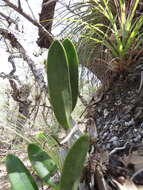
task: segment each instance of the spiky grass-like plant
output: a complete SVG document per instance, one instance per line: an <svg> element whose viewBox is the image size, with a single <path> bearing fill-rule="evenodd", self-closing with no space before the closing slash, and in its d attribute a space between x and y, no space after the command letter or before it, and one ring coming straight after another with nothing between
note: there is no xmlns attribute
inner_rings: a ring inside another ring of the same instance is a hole
<svg viewBox="0 0 143 190"><path fill-rule="evenodd" d="M140 0L133 1L135 0L128 1L122 0L113 0L115 1L107 0L86 0L88 1L74 3L68 7L72 14L68 19L67 17L68 25L64 30L65 34L70 36L76 43L79 50L80 58L80 62L86 66L94 72L97 76L101 75L100 71L98 75L98 66L105 65L105 72L110 69L114 72L119 72L128 69L130 65L134 64L142 55L142 38L143 32L142 28L143 22L143 16L140 12Z"/></svg>
<svg viewBox="0 0 143 190"><path fill-rule="evenodd" d="M100 1L103 3L99 3L99 1L95 0L91 2L93 2L93 11L98 12L102 15L109 21L110 25L111 26L107 26L101 23L97 23L97 24L91 26L95 32L97 36L96 38L92 37L88 35L84 35L92 39L106 47L109 52L110 50L111 56L112 54L112 59L109 64L110 64L110 68L114 71L120 71L124 69L134 62L134 54L136 50L140 50L141 45L142 41L142 35L143 16L141 15L137 16L136 11L139 4L139 0L133 1L128 2L124 0L114 0L116 15L114 15L109 3L109 1L105 0ZM103 27L107 28L107 32L105 33L104 34Z"/></svg>

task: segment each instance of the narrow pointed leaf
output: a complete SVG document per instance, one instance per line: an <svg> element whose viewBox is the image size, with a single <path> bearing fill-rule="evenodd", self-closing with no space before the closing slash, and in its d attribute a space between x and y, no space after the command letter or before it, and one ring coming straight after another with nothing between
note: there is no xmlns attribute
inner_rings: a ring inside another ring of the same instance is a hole
<svg viewBox="0 0 143 190"><path fill-rule="evenodd" d="M33 178L28 170L24 165L19 158L14 155L10 154L8 156L7 154L6 162L6 166L9 179L10 179L11 187L12 190L38 190L38 188Z"/></svg>
<svg viewBox="0 0 143 190"><path fill-rule="evenodd" d="M37 145L33 144L29 144L28 147L28 156L31 163L33 167L37 173L40 178L47 184L49 184L53 186L55 186L50 179L56 172L57 171L57 167L55 163L48 154L39 147Z"/></svg>
<svg viewBox="0 0 143 190"><path fill-rule="evenodd" d="M63 42L63 45L66 51L67 56L69 65L70 79L71 88L72 94L72 111L75 107L77 102L78 94L78 57L76 51L76 50L73 44L69 39L65 39Z"/></svg>
<svg viewBox="0 0 143 190"><path fill-rule="evenodd" d="M64 164L61 178L60 183L60 190L75 190L77 186L77 181L79 180L84 164L85 159L89 148L89 136L85 135L83 135L76 141L69 151L69 152L65 160Z"/></svg>
<svg viewBox="0 0 143 190"><path fill-rule="evenodd" d="M72 109L72 98L70 80L68 64L68 60L65 49L62 44L57 40L55 40L52 44L49 49L47 64L48 85L49 89L50 99L56 118L59 123L63 128L68 129L70 126L70 116Z"/></svg>

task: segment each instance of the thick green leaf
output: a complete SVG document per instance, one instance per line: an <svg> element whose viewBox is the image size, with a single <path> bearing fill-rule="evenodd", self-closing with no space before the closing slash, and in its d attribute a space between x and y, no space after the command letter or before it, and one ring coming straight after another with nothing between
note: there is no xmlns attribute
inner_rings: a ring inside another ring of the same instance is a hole
<svg viewBox="0 0 143 190"><path fill-rule="evenodd" d="M83 135L76 141L69 151L69 152L65 160L62 173L60 184L60 190L75 190L77 186L77 181L79 180L84 164L84 163L88 149L89 149L89 136L85 135Z"/></svg>
<svg viewBox="0 0 143 190"><path fill-rule="evenodd" d="M55 163L60 170L62 170L62 164L60 159L60 155L58 154L59 152L59 145L60 145L56 138L53 136L49 134L45 134L47 133L40 131L42 132L40 132L35 136L36 138L37 143L43 146L44 144L44 149Z"/></svg>
<svg viewBox="0 0 143 190"><path fill-rule="evenodd" d="M6 162L6 166L8 174L9 180L10 178L11 188L14 190L38 190L38 188L33 178L30 173L18 157L14 156L16 155L9 154L8 156L7 154Z"/></svg>
<svg viewBox="0 0 143 190"><path fill-rule="evenodd" d="M70 81L70 77L68 65L68 60L65 49L62 44L57 40L55 40L52 44L49 49L47 64L47 65L48 84L50 97L51 104L53 107L54 112L57 119L57 120L62 127L66 129L69 129L70 125L70 116L72 109L72 98Z"/></svg>
<svg viewBox="0 0 143 190"><path fill-rule="evenodd" d="M54 175L57 170L57 167L55 163L48 154L39 147L37 145L33 144L29 144L28 147L28 156L31 163L33 167L37 173L40 178L47 184L50 184L51 186L52 181L51 183L50 178Z"/></svg>
<svg viewBox="0 0 143 190"><path fill-rule="evenodd" d="M63 41L63 45L66 51L67 56L68 58L69 68L70 76L70 80L72 95L72 111L75 107L77 102L78 94L78 57L76 51L76 50L73 44L69 39L66 39Z"/></svg>

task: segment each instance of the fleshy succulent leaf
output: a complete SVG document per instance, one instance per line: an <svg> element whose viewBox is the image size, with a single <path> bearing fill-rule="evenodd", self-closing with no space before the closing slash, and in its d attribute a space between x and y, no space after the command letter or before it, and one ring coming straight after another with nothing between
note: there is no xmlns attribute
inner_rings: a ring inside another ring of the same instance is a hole
<svg viewBox="0 0 143 190"><path fill-rule="evenodd" d="M53 108L53 110L57 119L57 120L61 126L65 129L69 129L71 124L70 120L70 116L72 109L72 98L70 80L69 73L68 60L65 49L60 41L56 40L52 43L52 44L49 49L47 64L48 87L49 89L50 101Z"/></svg>
<svg viewBox="0 0 143 190"><path fill-rule="evenodd" d="M77 102L78 94L78 58L76 50L73 43L68 39L66 39L63 41L63 45L66 51L67 56L68 60L69 68L70 76L70 80L72 95L72 111L75 107Z"/></svg>
<svg viewBox="0 0 143 190"><path fill-rule="evenodd" d="M70 149L66 158L64 164L61 177L60 184L60 190L76 190L78 185L78 183L77 183L80 177L84 164L85 159L89 148L89 136L85 135L83 135L76 141Z"/></svg>
<svg viewBox="0 0 143 190"><path fill-rule="evenodd" d="M40 178L47 184L53 187L55 187L57 186L53 183L52 182L50 178L56 173L57 169L57 167L55 163L48 154L44 151L38 146L35 144L29 144L28 147L28 156L31 163L33 167L37 173Z"/></svg>
<svg viewBox="0 0 143 190"><path fill-rule="evenodd" d="M6 166L9 179L10 179L11 187L12 190L38 190L38 187L35 182L33 178L28 170L17 156L10 154L8 156L7 154L6 161Z"/></svg>

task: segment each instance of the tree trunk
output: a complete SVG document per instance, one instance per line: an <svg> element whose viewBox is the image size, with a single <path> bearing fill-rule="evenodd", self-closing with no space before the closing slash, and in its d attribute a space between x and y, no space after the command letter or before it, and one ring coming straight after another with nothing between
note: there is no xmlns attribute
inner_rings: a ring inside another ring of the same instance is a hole
<svg viewBox="0 0 143 190"><path fill-rule="evenodd" d="M137 71L124 72L120 74L114 78L109 88L103 96L102 100L98 103L96 105L94 116L95 121L100 139L100 143L103 148L110 150L118 146L122 146L128 141L134 143L141 142L143 139L143 91L141 87L140 88L141 76L142 74L140 70L135 70Z"/></svg>
<svg viewBox="0 0 143 190"><path fill-rule="evenodd" d="M51 32L52 26L54 15L55 8L57 0L52 1L50 0L43 0L41 13L40 14L40 22L43 27L49 32ZM46 38L44 33L39 27L39 38L37 42L38 46L42 48L49 48L49 47L51 43L48 38Z"/></svg>
<svg viewBox="0 0 143 190"><path fill-rule="evenodd" d="M88 111L87 117L91 117L94 118L96 128L97 128L98 137L93 145L95 151L90 155L90 160L92 167L89 167L87 173L88 179L91 173L91 168L94 168L95 172L94 177L98 176L98 172L97 168L100 166L105 180L108 185L109 178L116 179L116 184L119 188L115 188L105 185L104 189L100 187L98 183L105 184L101 181L101 177L97 179L100 181L89 189L106 190L118 189L123 190L123 186L128 187L124 189L130 190L130 188L133 190L138 189L138 185L143 185L143 144L142 145L143 139L143 87L142 89L143 76L142 65L137 64L129 67L128 71L124 71L121 73L116 73L112 80L109 87L107 91L105 91L100 101L96 102L94 98L90 105L94 106L94 112L92 112L93 108L89 106ZM137 178L132 180L132 178L137 171L142 170L140 174ZM142 147L140 150L136 147ZM93 167L94 163L96 165ZM100 155L97 154L100 152ZM106 160L105 162L102 160Z"/></svg>

